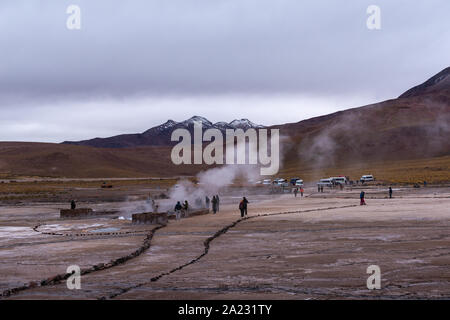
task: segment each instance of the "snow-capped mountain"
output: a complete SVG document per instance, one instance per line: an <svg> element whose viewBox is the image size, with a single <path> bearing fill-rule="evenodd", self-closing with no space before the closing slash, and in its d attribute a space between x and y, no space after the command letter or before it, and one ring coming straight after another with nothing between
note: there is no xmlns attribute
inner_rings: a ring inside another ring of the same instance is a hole
<svg viewBox="0 0 450 320"><path fill-rule="evenodd" d="M241 129L246 130L250 128L260 129L265 127L264 126L256 124L247 119L234 120L228 123L226 122L219 122L213 123L204 117L198 116L194 116L186 120L179 122L173 120L169 120L162 124L139 134L127 134L104 138L98 138L74 142L75 141L65 141L64 144L69 144L82 145L105 148L118 148L142 146L155 145L168 145L173 144L171 141L171 134L173 130L180 128L184 128L190 131L192 135L195 122L201 122L203 130L211 129L211 128L220 130L225 134L225 129Z"/></svg>

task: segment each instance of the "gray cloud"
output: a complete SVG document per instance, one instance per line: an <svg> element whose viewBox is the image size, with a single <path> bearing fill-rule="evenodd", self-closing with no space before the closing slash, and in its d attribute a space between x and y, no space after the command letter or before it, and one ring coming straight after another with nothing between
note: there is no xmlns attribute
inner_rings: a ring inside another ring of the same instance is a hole
<svg viewBox="0 0 450 320"><path fill-rule="evenodd" d="M8 109L9 118L0 119L21 134L14 136L22 139L37 140L41 139L62 140L76 137L50 130L41 138L36 138L37 127L43 132L62 120L23 110L42 110L49 105L65 107L68 115L77 114L77 108L94 103L98 113L109 111L111 100L118 104L130 101L145 101L149 99L171 99L170 108L179 109L181 114L199 114L205 106L197 108L179 98L218 97L211 101L211 109L216 103L223 106L223 96L260 96L262 100L279 102L279 96L300 97L294 120L287 107L285 118L275 117L281 121L300 120L311 113L310 106L302 104L307 98L330 100L329 106L338 109L353 101L371 102L396 96L448 66L450 30L447 16L450 6L448 0L417 1L359 0L334 1L258 0L136 0L131 2L98 0L36 1L7 0L0 3L0 110ZM381 7L382 30L372 32L366 28L366 7L374 3ZM82 29L77 31L66 30L66 9L69 4L80 5L82 17ZM258 115L258 105L238 105L227 107L229 118ZM124 128L118 120L113 120L107 125L98 124L98 136L124 129L128 132L141 131L141 125ZM163 110L148 105L148 127L166 116ZM114 119L119 119L135 107L129 103L126 108L117 108ZM275 115L268 111L258 122L270 123ZM213 120L222 120L223 112L208 112ZM0 129L0 140L10 139L10 133Z"/></svg>

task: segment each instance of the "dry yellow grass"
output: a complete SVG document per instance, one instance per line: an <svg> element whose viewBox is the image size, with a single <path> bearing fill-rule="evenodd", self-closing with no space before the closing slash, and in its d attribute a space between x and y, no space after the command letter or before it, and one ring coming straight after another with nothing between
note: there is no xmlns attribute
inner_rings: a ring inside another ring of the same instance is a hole
<svg viewBox="0 0 450 320"><path fill-rule="evenodd" d="M450 182L450 156L445 156L428 159L400 160L385 162L359 163L346 166L342 165L336 167L326 168L298 168L296 167L282 168L279 175L285 177L300 177L306 181L315 181L321 178L343 175L348 176L353 180L359 179L363 174L373 174L377 180L392 183L406 183L408 184L426 181L429 183L443 183Z"/></svg>

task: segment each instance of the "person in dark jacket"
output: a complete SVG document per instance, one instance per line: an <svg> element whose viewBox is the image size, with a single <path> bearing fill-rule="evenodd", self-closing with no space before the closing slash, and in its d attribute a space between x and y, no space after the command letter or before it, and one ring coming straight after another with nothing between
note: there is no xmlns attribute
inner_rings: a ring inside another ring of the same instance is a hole
<svg viewBox="0 0 450 320"><path fill-rule="evenodd" d="M174 210L175 208L176 220L179 220L181 216L181 211L183 207L182 206L180 202L179 200L176 204Z"/></svg>
<svg viewBox="0 0 450 320"><path fill-rule="evenodd" d="M393 191L391 187L389 187L389 198L392 198Z"/></svg>
<svg viewBox="0 0 450 320"><path fill-rule="evenodd" d="M244 217L245 210L244 207L244 200L241 200L239 204L239 208L241 216L241 218Z"/></svg>
<svg viewBox="0 0 450 320"><path fill-rule="evenodd" d="M214 214L216 214L218 206L218 202L216 196L213 196L212 201L212 209Z"/></svg>
<svg viewBox="0 0 450 320"><path fill-rule="evenodd" d="M360 205L366 205L365 200L365 192L363 191L361 191L360 196Z"/></svg>
<svg viewBox="0 0 450 320"><path fill-rule="evenodd" d="M210 199L207 195L205 198L206 208L209 209L210 205Z"/></svg>
<svg viewBox="0 0 450 320"><path fill-rule="evenodd" d="M247 197L243 197L243 198L242 202L243 200L244 214L247 215L247 204L249 203L247 199L245 198Z"/></svg>
<svg viewBox="0 0 450 320"><path fill-rule="evenodd" d="M71 210L75 210L76 208L76 204L75 200L71 200Z"/></svg>
<svg viewBox="0 0 450 320"><path fill-rule="evenodd" d="M221 211L220 210L220 200L219 195L216 195L217 208L217 212Z"/></svg>

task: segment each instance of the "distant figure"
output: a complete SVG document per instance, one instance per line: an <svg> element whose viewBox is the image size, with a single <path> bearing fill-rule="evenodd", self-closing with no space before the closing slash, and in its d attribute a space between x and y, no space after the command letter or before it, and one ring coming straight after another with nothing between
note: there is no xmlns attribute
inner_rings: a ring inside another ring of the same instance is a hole
<svg viewBox="0 0 450 320"><path fill-rule="evenodd" d="M344 187L342 183L340 183L339 186L340 186L340 190L343 190Z"/></svg>
<svg viewBox="0 0 450 320"><path fill-rule="evenodd" d="M152 207L154 212L157 213L158 211L158 207L159 207L156 203L154 199L151 199Z"/></svg>
<svg viewBox="0 0 450 320"><path fill-rule="evenodd" d="M75 200L71 200L71 210L75 210L76 208L76 204Z"/></svg>
<svg viewBox="0 0 450 320"><path fill-rule="evenodd" d="M391 187L389 187L389 198L392 198L393 191Z"/></svg>
<svg viewBox="0 0 450 320"><path fill-rule="evenodd" d="M209 209L210 205L210 200L208 196L206 196L205 199L206 208Z"/></svg>
<svg viewBox="0 0 450 320"><path fill-rule="evenodd" d="M216 196L213 196L212 201L212 209L214 214L216 214L218 205L218 202Z"/></svg>
<svg viewBox="0 0 450 320"><path fill-rule="evenodd" d="M242 199L244 207L244 212L246 216L247 214L247 204L250 202L245 198L247 197L243 197L243 201Z"/></svg>
<svg viewBox="0 0 450 320"><path fill-rule="evenodd" d="M217 212L221 211L220 210L220 200L219 195L216 195L217 207Z"/></svg>
<svg viewBox="0 0 450 320"><path fill-rule="evenodd" d="M427 182L425 181L423 183L425 188L427 186Z"/></svg>
<svg viewBox="0 0 450 320"><path fill-rule="evenodd" d="M176 219L179 220L180 218L181 211L183 207L182 206L180 202L181 201L178 201L175 207Z"/></svg>
<svg viewBox="0 0 450 320"><path fill-rule="evenodd" d="M244 206L244 202L242 199L239 204L239 211L240 209L241 218L244 217L244 211L245 213Z"/></svg>
<svg viewBox="0 0 450 320"><path fill-rule="evenodd" d="M186 199L183 205L183 209L187 211L188 211L189 207L188 201Z"/></svg>
<svg viewBox="0 0 450 320"><path fill-rule="evenodd" d="M363 191L361 191L360 196L360 205L366 205L365 200L365 192Z"/></svg>
<svg viewBox="0 0 450 320"><path fill-rule="evenodd" d="M323 192L323 184L320 188L321 192L322 194Z"/></svg>
<svg viewBox="0 0 450 320"><path fill-rule="evenodd" d="M300 189L301 195L302 198L303 196L304 190L302 186Z"/></svg>
<svg viewBox="0 0 450 320"><path fill-rule="evenodd" d="M297 197L298 189L299 188L294 188L294 196Z"/></svg>
<svg viewBox="0 0 450 320"><path fill-rule="evenodd" d="M318 193L320 193L320 189L321 189L320 185L318 185Z"/></svg>

